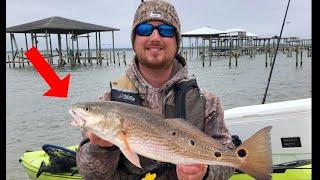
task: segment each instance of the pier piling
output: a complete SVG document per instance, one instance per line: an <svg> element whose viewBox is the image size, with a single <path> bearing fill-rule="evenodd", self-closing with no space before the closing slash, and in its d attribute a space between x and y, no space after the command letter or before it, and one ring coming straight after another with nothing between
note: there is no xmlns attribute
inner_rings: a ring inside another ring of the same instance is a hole
<svg viewBox="0 0 320 180"><path fill-rule="evenodd" d="M205 56L203 50L201 53L200 51L202 63L202 67L204 67L204 62Z"/></svg>
<svg viewBox="0 0 320 180"><path fill-rule="evenodd" d="M295 52L296 50L296 67L298 67L298 49L296 47Z"/></svg>
<svg viewBox="0 0 320 180"><path fill-rule="evenodd" d="M235 53L236 66L237 68L238 64L238 52Z"/></svg>
<svg viewBox="0 0 320 180"><path fill-rule="evenodd" d="M10 56L8 54L8 58L9 68L11 68Z"/></svg>
<svg viewBox="0 0 320 180"><path fill-rule="evenodd" d="M229 68L231 68L231 62L232 56L232 52L230 50L229 59Z"/></svg>
<svg viewBox="0 0 320 180"><path fill-rule="evenodd" d="M123 57L125 68L126 66L126 53L127 52L123 51Z"/></svg>
<svg viewBox="0 0 320 180"><path fill-rule="evenodd" d="M118 62L120 68L120 61L119 52L117 52Z"/></svg>
<svg viewBox="0 0 320 180"><path fill-rule="evenodd" d="M21 55L22 63L22 67L24 67L24 61L23 48L21 48Z"/></svg>
<svg viewBox="0 0 320 180"><path fill-rule="evenodd" d="M300 56L300 67L302 67L303 62L302 61L303 49L301 49Z"/></svg>
<svg viewBox="0 0 320 180"><path fill-rule="evenodd" d="M265 67L268 67L268 52L269 51L265 50Z"/></svg>

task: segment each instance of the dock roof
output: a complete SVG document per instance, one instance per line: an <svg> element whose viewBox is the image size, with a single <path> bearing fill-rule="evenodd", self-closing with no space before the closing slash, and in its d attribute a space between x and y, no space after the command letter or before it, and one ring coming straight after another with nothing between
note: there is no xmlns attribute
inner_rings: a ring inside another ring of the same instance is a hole
<svg viewBox="0 0 320 180"><path fill-rule="evenodd" d="M211 28L204 26L205 27L198 28L187 32L183 32L182 35L184 37L189 37L193 36L191 37L198 36L205 36L218 35L222 33L224 33L224 31Z"/></svg>
<svg viewBox="0 0 320 180"><path fill-rule="evenodd" d="M205 27L198 28L187 32L183 32L182 35L184 37L190 37L205 36L223 36L234 35L238 36L239 31L240 32L243 32L247 34L245 35L251 37L255 37L259 36L255 34L239 28L235 28L224 30L219 30L204 26Z"/></svg>
<svg viewBox="0 0 320 180"><path fill-rule="evenodd" d="M230 28L232 29L227 29L224 31L228 34L232 35L236 35L240 32L245 32L246 34L246 36L251 37L257 37L258 35L254 33L248 31L240 28Z"/></svg>
<svg viewBox="0 0 320 180"><path fill-rule="evenodd" d="M90 33L92 32L113 31L118 31L121 29L114 28L88 23L83 22L56 16L52 17L28 23L6 28L6 32L9 33L46 33L57 34L65 34L72 33L77 35L82 34Z"/></svg>

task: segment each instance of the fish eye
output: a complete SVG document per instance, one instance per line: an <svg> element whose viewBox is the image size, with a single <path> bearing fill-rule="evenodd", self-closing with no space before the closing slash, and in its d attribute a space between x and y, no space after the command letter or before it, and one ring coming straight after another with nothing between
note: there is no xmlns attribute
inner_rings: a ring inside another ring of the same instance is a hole
<svg viewBox="0 0 320 180"><path fill-rule="evenodd" d="M83 108L85 111L89 111L89 107L85 106L83 106Z"/></svg>

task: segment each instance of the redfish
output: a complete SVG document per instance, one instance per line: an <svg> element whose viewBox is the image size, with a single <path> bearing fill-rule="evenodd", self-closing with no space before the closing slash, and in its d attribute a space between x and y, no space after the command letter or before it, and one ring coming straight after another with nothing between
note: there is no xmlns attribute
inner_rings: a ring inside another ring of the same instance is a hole
<svg viewBox="0 0 320 180"><path fill-rule="evenodd" d="M103 102L89 102L73 104L69 111L74 118L72 125L84 128L92 132L99 137L117 146L131 163L141 168L138 155L137 154L159 161L186 165L196 164L229 166L240 170L257 179L271 179L272 168L271 147L270 134L271 126L266 127L261 129L242 144L233 150L226 148L215 139L205 134L197 128L183 119L176 118L172 119L164 119L162 115L158 114L147 108L139 106L124 103L109 101Z"/></svg>

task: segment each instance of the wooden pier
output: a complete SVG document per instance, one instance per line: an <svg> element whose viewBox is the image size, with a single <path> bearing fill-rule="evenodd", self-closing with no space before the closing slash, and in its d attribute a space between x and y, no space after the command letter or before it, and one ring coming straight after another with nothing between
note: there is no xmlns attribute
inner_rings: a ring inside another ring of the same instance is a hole
<svg viewBox="0 0 320 180"><path fill-rule="evenodd" d="M24 67L26 62L29 66L29 62L24 55L24 52L29 49L28 40L28 35L30 36L31 42L31 46L38 48L39 38L45 38L45 43L46 49L42 53L47 60L49 64L54 65L54 57L58 58L57 66L63 66L69 64L74 67L77 63L86 65L88 63L92 65L92 61L96 59L96 64L102 65L102 59L107 59L108 55L102 56L100 32L112 32L112 57L110 52L109 60L115 62L114 35L114 31L119 31L120 29L96 25L55 16L48 18L28 23L7 28L5 32L10 33L11 49L11 59L9 55L6 63L9 63L9 67L16 67L16 63L20 67ZM25 50L18 47L15 36L16 33L24 34L25 38ZM87 51L85 52L79 50L79 38L87 38ZM90 36L93 32L95 35L95 56L92 52L90 45ZM53 50L51 40L51 35L57 35L58 43L58 47ZM62 54L62 35L65 35L66 51L65 55Z"/></svg>
<svg viewBox="0 0 320 180"><path fill-rule="evenodd" d="M126 66L128 61L127 56L127 51L121 50L114 50L116 59L114 61L113 56L112 54L113 50L109 49L110 50L103 50L98 52L98 56L96 56L96 54L95 50L91 51L90 54L87 51L83 50L79 50L79 54L76 53L74 61L72 61L72 55L70 55L70 50L68 55L65 49L60 55L55 55L48 57L45 51L40 51L44 56L44 58L48 60L48 62L51 66L55 66L62 67L66 65L73 66L80 66L78 65L87 66L101 66L104 64L108 65L107 66L115 64L118 66ZM13 68L17 67L22 68L26 66L30 66L29 60L26 58L24 54L27 51L21 49L21 51L13 58L9 55L8 54L6 62L9 66L9 68ZM57 48L56 50L58 52L59 52Z"/></svg>
<svg viewBox="0 0 320 180"><path fill-rule="evenodd" d="M183 39L179 53L187 59L200 59L203 66L205 66L205 59L208 59L208 65L211 66L213 59L221 56L227 58L228 56L228 64L230 68L232 63L231 64L233 58L235 61L235 66L238 66L238 59L242 56L248 56L253 59L257 55L261 55L265 54L266 60L265 66L268 67L268 65L272 63L272 59L275 54L277 45L279 38L276 36L269 37L249 36L240 32L232 36L224 34L213 34L183 35L182 33L182 38L188 38L189 42L188 46L183 45ZM300 56L300 67L303 63L302 58L303 51L307 51L307 57L311 57L312 53L312 39L302 39L298 37L283 37L280 39L278 53L288 54L287 55L288 58L293 56L294 52L296 56L296 66L298 66L298 56Z"/></svg>

